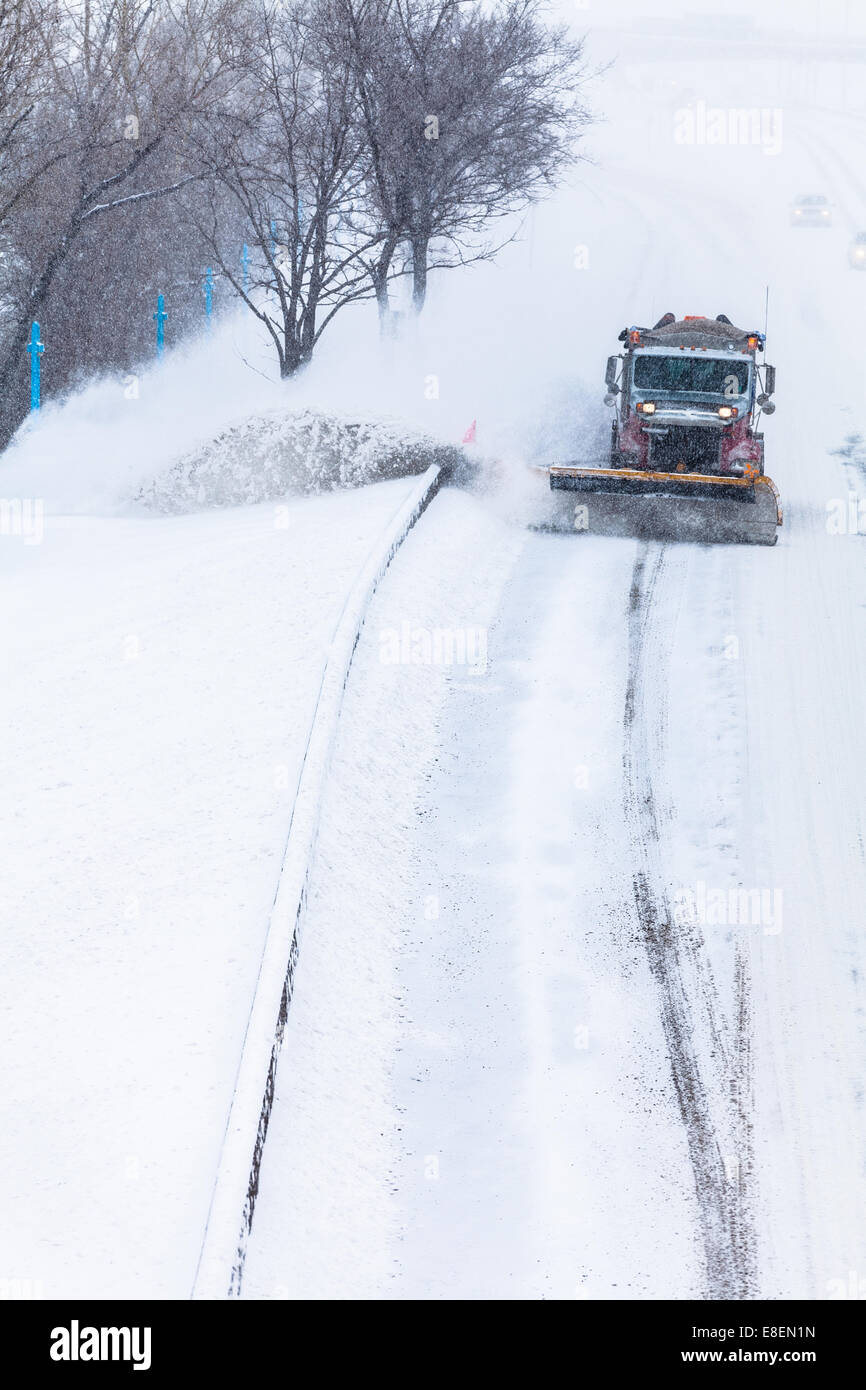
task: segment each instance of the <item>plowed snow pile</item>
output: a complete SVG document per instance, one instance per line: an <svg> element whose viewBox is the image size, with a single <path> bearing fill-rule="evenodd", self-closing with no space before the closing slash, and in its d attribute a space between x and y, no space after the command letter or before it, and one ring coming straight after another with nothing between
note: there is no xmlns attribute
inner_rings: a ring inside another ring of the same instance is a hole
<svg viewBox="0 0 866 1390"><path fill-rule="evenodd" d="M308 409L293 412L277 411L249 418L222 431L213 439L187 452L140 491L139 499L155 510L165 513L183 513L210 507L234 506L265 501L291 494L315 494L423 472L432 463L451 468L464 458L460 450L422 433L414 432L397 420L345 418Z"/></svg>

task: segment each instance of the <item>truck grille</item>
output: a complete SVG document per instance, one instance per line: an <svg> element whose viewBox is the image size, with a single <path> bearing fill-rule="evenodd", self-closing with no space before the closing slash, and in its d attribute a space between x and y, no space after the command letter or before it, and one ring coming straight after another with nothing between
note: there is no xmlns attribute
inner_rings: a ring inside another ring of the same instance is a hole
<svg viewBox="0 0 866 1390"><path fill-rule="evenodd" d="M652 471L720 474L721 434L715 429L703 427L693 428L673 425L666 428L664 433L654 430L649 436L649 467Z"/></svg>

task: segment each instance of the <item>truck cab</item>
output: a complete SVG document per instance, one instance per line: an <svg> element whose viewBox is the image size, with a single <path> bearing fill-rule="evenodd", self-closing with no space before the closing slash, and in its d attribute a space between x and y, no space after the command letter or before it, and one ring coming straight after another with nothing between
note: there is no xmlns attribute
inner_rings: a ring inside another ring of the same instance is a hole
<svg viewBox="0 0 866 1390"><path fill-rule="evenodd" d="M617 405L612 427L610 466L651 471L741 477L764 473L763 435L753 427L761 408L771 414L774 373L772 367L757 364L757 352L763 348L763 334L738 329L723 316L713 320L694 315L679 321L668 314L652 329L631 326L619 334L626 350L608 362L606 403Z"/></svg>

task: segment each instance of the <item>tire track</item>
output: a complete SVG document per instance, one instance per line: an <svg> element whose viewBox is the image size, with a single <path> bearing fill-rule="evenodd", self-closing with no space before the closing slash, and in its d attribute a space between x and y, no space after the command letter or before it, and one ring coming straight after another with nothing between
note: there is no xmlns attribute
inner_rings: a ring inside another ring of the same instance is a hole
<svg viewBox="0 0 866 1390"><path fill-rule="evenodd" d="M747 956L738 950L735 975L734 1042L728 1038L699 925L672 912L662 870L661 827L671 812L659 804L652 774L654 757L663 767L666 741L666 670L670 639L656 632L658 602L654 597L670 553L664 546L644 541L638 547L629 594L629 660L624 712L623 793L625 818L633 864L633 892L640 932L658 994L661 1020L694 1179L705 1274L705 1297L715 1299L754 1297L756 1287L755 1240L752 1218L751 1069L750 987Z"/></svg>

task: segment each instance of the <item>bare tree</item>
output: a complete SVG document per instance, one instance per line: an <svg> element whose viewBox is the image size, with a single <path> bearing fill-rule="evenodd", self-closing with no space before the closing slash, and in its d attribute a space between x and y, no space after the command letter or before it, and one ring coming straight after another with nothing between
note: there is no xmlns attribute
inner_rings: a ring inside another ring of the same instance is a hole
<svg viewBox="0 0 866 1390"><path fill-rule="evenodd" d="M56 30L59 16L57 8L48 2L38 7L34 0L0 0L0 229L4 226L15 206L39 177L50 168L58 153L49 140L40 160L29 160L22 154L32 133L32 118L39 103L46 95L49 75L48 55L52 35ZM26 162L26 171L21 178L21 162Z"/></svg>
<svg viewBox="0 0 866 1390"><path fill-rule="evenodd" d="M17 293L24 266L8 225L15 209L58 158L58 146L50 140L50 130L38 146L34 115L46 92L49 73L44 37L57 23L57 12L46 3L40 12L30 0L0 0L0 356L10 336L10 321L14 315Z"/></svg>
<svg viewBox="0 0 866 1390"><path fill-rule="evenodd" d="M335 22L325 36L334 61L345 63L353 73L357 104L357 119L363 135L366 157L364 188L366 202L374 223L382 229L382 237L365 261L377 302L381 328L386 332L390 323L389 289L395 253L406 236L409 223L408 182L403 176L407 161L401 147L407 136L403 95L406 65L394 45L397 38L394 0L335 0L333 11Z"/></svg>
<svg viewBox="0 0 866 1390"><path fill-rule="evenodd" d="M255 4L250 16L245 82L224 117L220 133L207 143L214 191L227 190L243 219L252 257L246 281L239 267L236 241L227 242L216 205L208 224L199 223L225 278L270 333L283 377L291 376L310 359L320 336L342 307L372 294L365 258L385 234L364 214L365 150L357 120L357 92L351 65L331 49L326 38L335 21L331 0L300 0L290 7L277 3Z"/></svg>
<svg viewBox="0 0 866 1390"><path fill-rule="evenodd" d="M389 287L398 275L411 273L416 311L424 305L429 270L492 256L515 229L512 221L495 237L491 225L544 194L578 152L575 144L588 117L580 99L584 75L581 46L544 22L540 0L498 0L493 10L481 0L0 0L0 433L7 439L26 409L26 341L35 317L52 332L50 381L55 390L106 366L132 365L152 344L151 302L159 290L169 291L174 330L202 322L201 276L208 262L220 273L219 286L239 296L270 333L283 377L308 363L322 334L341 308L375 294L384 328L390 319ZM250 247L247 267L240 267L241 242Z"/></svg>
<svg viewBox="0 0 866 1390"><path fill-rule="evenodd" d="M445 266L492 256L498 247L485 238L491 222L516 212L551 189L566 166L578 159L577 140L590 117L579 96L586 75L582 43L570 38L565 28L544 23L542 0L500 0L493 10L475 0L337 0L342 23L332 42L346 44L356 75L361 121L368 148L368 195L385 231L378 258L369 266L383 319L387 317L390 261L401 242L410 247L415 310L423 308L430 264Z"/></svg>
<svg viewBox="0 0 866 1390"><path fill-rule="evenodd" d="M0 357L0 403L7 435L20 419L21 401L11 388L20 377L31 320L40 314L58 274L80 239L96 222L173 193L199 174L184 158L191 125L223 97L223 78L233 62L235 35L227 0L124 0L62 0L56 13L37 0L34 67L37 73L34 96L16 130L23 134L15 153L14 181L4 186L5 229L16 245L20 270L14 310Z"/></svg>

